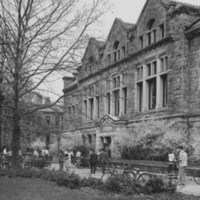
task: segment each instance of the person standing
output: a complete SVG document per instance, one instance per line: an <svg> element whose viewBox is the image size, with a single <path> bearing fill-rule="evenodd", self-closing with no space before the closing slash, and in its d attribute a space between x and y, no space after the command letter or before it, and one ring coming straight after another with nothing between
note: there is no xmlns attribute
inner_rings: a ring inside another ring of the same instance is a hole
<svg viewBox="0 0 200 200"><path fill-rule="evenodd" d="M69 152L68 155L69 153L69 158L68 163L70 169L72 166L72 160L74 156L74 154L72 150L71 149L67 152Z"/></svg>
<svg viewBox="0 0 200 200"><path fill-rule="evenodd" d="M91 174L95 174L98 162L98 155L92 150L91 149L90 157L89 162L90 160L90 164Z"/></svg>
<svg viewBox="0 0 200 200"><path fill-rule="evenodd" d="M108 156L104 149L102 149L99 155L99 163L102 169L102 173L105 173L106 165L109 161Z"/></svg>
<svg viewBox="0 0 200 200"><path fill-rule="evenodd" d="M69 171L69 151L65 150L64 153L64 161L65 159L64 163L65 171Z"/></svg>
<svg viewBox="0 0 200 200"><path fill-rule="evenodd" d="M184 149L183 146L180 146L179 149L180 149L179 158L179 172L178 181L180 185L185 185L186 181L186 175L187 161L188 159L187 154Z"/></svg>
<svg viewBox="0 0 200 200"><path fill-rule="evenodd" d="M175 168L176 164L176 161L174 151L171 151L168 155L168 163L169 161L168 166L168 173L173 173L177 170L175 170L176 166Z"/></svg>

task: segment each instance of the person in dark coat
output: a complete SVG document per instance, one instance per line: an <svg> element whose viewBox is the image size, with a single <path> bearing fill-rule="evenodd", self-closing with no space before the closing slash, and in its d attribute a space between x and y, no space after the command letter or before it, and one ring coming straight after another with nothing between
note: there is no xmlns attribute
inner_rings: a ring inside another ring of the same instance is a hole
<svg viewBox="0 0 200 200"><path fill-rule="evenodd" d="M98 155L92 150L91 149L90 157L89 162L90 160L90 164L91 174L95 174L97 165L98 163Z"/></svg>
<svg viewBox="0 0 200 200"><path fill-rule="evenodd" d="M107 163L108 165L109 160L108 156L104 149L102 149L99 155L99 163L102 169L102 173L105 173L106 165Z"/></svg>

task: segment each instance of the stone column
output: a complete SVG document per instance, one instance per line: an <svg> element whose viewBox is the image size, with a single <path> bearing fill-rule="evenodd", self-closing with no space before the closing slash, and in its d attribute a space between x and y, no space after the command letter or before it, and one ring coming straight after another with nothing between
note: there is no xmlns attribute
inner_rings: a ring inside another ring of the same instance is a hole
<svg viewBox="0 0 200 200"><path fill-rule="evenodd" d="M139 97L138 92L137 79L138 74L136 73L138 73L136 69L135 78L135 103L134 108L135 106L135 111L136 111L140 110L138 109L139 101L138 95Z"/></svg>
<svg viewBox="0 0 200 200"><path fill-rule="evenodd" d="M93 117L95 119L97 119L97 102L96 97L92 98L94 99L94 104Z"/></svg>
<svg viewBox="0 0 200 200"><path fill-rule="evenodd" d="M101 146L101 140L100 136L96 135L96 146L95 144L96 148L96 152L98 152L101 147L100 144Z"/></svg>
<svg viewBox="0 0 200 200"><path fill-rule="evenodd" d="M144 111L148 110L148 85L145 79L146 79L147 73L147 67L145 63L143 66L143 100L142 111Z"/></svg>
<svg viewBox="0 0 200 200"><path fill-rule="evenodd" d="M113 92L110 92L110 114L113 115L114 115L114 111L115 109L114 108L115 104L114 106L114 101Z"/></svg>
<svg viewBox="0 0 200 200"><path fill-rule="evenodd" d="M120 88L119 101L120 101L119 106L120 106L119 111L119 115L120 117L123 113L124 115L124 100L123 91L122 87L124 86L123 79L122 81L123 77L124 76L120 75Z"/></svg>
<svg viewBox="0 0 200 200"><path fill-rule="evenodd" d="M90 103L88 98L87 101L87 109L86 120L87 122L90 118L90 108L89 107Z"/></svg>
<svg viewBox="0 0 200 200"><path fill-rule="evenodd" d="M160 76L161 68L161 60L159 59L157 59L157 69L156 84L156 109L160 108L162 104L161 103L162 100L161 95L162 95L161 90L161 80Z"/></svg>

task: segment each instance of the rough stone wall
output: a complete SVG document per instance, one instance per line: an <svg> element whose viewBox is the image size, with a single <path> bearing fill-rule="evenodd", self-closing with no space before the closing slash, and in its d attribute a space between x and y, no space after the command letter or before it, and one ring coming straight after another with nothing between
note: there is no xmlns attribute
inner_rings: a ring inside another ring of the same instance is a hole
<svg viewBox="0 0 200 200"><path fill-rule="evenodd" d="M103 67L107 67L109 65L108 56L110 53L111 57L111 63L114 63L113 49L113 45L115 41L119 41L119 49L122 49L123 46L125 46L127 50L127 33L125 29L123 28L118 19L116 19L113 25L110 33L107 40L106 47L104 51L104 55L102 63Z"/></svg>
<svg viewBox="0 0 200 200"><path fill-rule="evenodd" d="M189 76L190 84L188 88L189 89L188 94L188 102L190 110L188 111L191 113L196 114L200 112L200 36L196 36L196 37L190 40L189 43L189 47L190 55L188 65L187 67L189 72L191 72L187 75Z"/></svg>
<svg viewBox="0 0 200 200"><path fill-rule="evenodd" d="M159 25L166 21L166 15L167 11L165 7L159 2L161 1L155 0L150 0L144 11L141 13L137 26L137 35L136 42L137 46L139 46L138 42L139 42L138 38L142 35L146 36L147 29L147 25L150 19L155 19L155 26L158 27L159 27ZM147 40L145 36L144 39L144 45L147 46ZM156 36L159 37L159 35Z"/></svg>
<svg viewBox="0 0 200 200"><path fill-rule="evenodd" d="M167 24L168 31L168 35L172 37L174 41L170 44L169 49L169 65L170 69L169 76L169 91L168 89L169 104L172 110L179 112L187 113L189 108L188 102L189 94L189 88L190 82L188 60L190 52L188 50L188 41L185 35L185 30L187 25L193 20L195 20L191 16L184 13L182 14L168 15Z"/></svg>
<svg viewBox="0 0 200 200"><path fill-rule="evenodd" d="M129 75L128 92L127 90L128 98L128 111L127 115L123 117L129 120L139 119L144 116L165 116L175 114L182 114L187 113L192 110L197 112L199 105L200 91L200 81L199 77L200 73L200 60L199 56L200 52L199 45L200 47L200 38L193 39L189 42L185 35L185 28L197 19L197 15L190 12L178 12L170 11L169 14L167 10L158 0L150 0L144 11L140 16L135 33L136 34L131 44L134 47L132 53L139 51L139 37L144 34L144 44L147 44L146 34L147 32L147 24L150 18L154 18L158 33L157 36L157 42L159 39L159 25L164 23L166 28L166 37L172 37L173 42L152 49L144 53L140 56L128 59L119 63L114 67L84 81L79 83L79 88L80 90L91 85L94 85L99 82L104 92L100 96L100 117L97 121L103 117L105 113L105 93L106 81L108 77L126 70L128 71ZM167 52L169 60L168 85L168 107L160 110L155 110L139 113L135 112L135 79L136 67L140 64L145 63L145 61L153 57L157 58L162 52ZM111 60L113 60L113 44L117 39L120 43L120 50L124 45L126 46L128 41L127 37L127 33L117 20L116 20L109 35L103 58L102 66L108 67L108 62L107 58L108 54L112 55ZM83 122L84 115L82 115L79 125L83 127L92 126L95 124L91 122ZM93 47L92 45L90 50L88 50L88 54L85 58L89 57ZM79 102L80 109L82 109L81 98ZM93 51L92 54L98 54L98 51ZM87 62L83 64L87 65ZM84 71L84 65L82 70Z"/></svg>

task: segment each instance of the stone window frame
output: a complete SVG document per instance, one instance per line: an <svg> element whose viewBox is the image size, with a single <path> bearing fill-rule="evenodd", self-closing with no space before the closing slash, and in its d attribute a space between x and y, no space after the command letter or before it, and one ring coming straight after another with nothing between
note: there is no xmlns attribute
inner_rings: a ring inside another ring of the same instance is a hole
<svg viewBox="0 0 200 200"><path fill-rule="evenodd" d="M140 49L143 49L144 47L144 36L142 34L139 38L140 44Z"/></svg>
<svg viewBox="0 0 200 200"><path fill-rule="evenodd" d="M106 112L107 114L111 114L111 94L112 93L108 92L106 94Z"/></svg>
<svg viewBox="0 0 200 200"><path fill-rule="evenodd" d="M94 98L89 98L89 119L92 120L94 119Z"/></svg>
<svg viewBox="0 0 200 200"><path fill-rule="evenodd" d="M150 45L156 42L157 38L157 31L155 26L155 22L156 22L154 18L152 18L148 21L147 26L147 34L146 32L147 36L147 45Z"/></svg>
<svg viewBox="0 0 200 200"><path fill-rule="evenodd" d="M123 94L122 98L123 102L123 114L127 114L127 110L128 100L128 88L127 87L123 87L122 90L122 94Z"/></svg>
<svg viewBox="0 0 200 200"><path fill-rule="evenodd" d="M120 114L120 100L121 102L120 95L120 91L122 90L121 85L122 87L121 80L121 76L123 75L119 74L116 74L112 76L112 82L111 101L112 101L113 101L113 112L114 116L119 116ZM111 107L112 106L112 102L111 103Z"/></svg>
<svg viewBox="0 0 200 200"><path fill-rule="evenodd" d="M45 121L47 125L50 125L51 123L51 116L50 115L46 115L45 117Z"/></svg>
<svg viewBox="0 0 200 200"><path fill-rule="evenodd" d="M119 45L120 47L120 43L117 39L113 44L113 50L114 62L116 62L120 60L120 50Z"/></svg>
<svg viewBox="0 0 200 200"><path fill-rule="evenodd" d="M114 114L115 116L119 116L120 112L120 89L116 89L111 93L113 94L114 108Z"/></svg>
<svg viewBox="0 0 200 200"><path fill-rule="evenodd" d="M114 75L116 76L112 77L112 81L113 85L112 89L115 90L115 89L119 89L121 85L120 75Z"/></svg>
<svg viewBox="0 0 200 200"><path fill-rule="evenodd" d="M91 55L88 59L88 68L87 66L88 70L89 75L93 73L94 69L94 57L92 56Z"/></svg>
<svg viewBox="0 0 200 200"><path fill-rule="evenodd" d="M165 23L161 23L159 26L160 34L160 39L166 38L165 37Z"/></svg>
<svg viewBox="0 0 200 200"><path fill-rule="evenodd" d="M122 79L121 83L122 87L126 87L129 81L129 74L130 73L126 72L122 74Z"/></svg>
<svg viewBox="0 0 200 200"><path fill-rule="evenodd" d="M87 120L88 111L87 100L88 99L84 99L83 102L83 109L84 119Z"/></svg>
<svg viewBox="0 0 200 200"><path fill-rule="evenodd" d="M95 114L98 119L100 118L100 96L96 96L95 99L96 103L95 107L96 105L96 113Z"/></svg>
<svg viewBox="0 0 200 200"><path fill-rule="evenodd" d="M137 67L136 72L136 101L135 106L137 111L140 112L153 110L159 108L164 108L168 106L168 77L169 59L167 54L160 56L157 58L147 62L144 64ZM152 74L148 74L148 70L147 69L149 64L151 64L156 61L157 65L157 68L156 73ZM154 82L154 88L156 91L156 95L153 100L153 97L150 90L152 89L153 85L153 80ZM162 70L162 59L164 59L167 66L164 67L164 70ZM139 69L142 69L143 67L143 71ZM141 72L142 71L142 76L140 72ZM147 99L146 101L143 99ZM152 102L155 101L154 103Z"/></svg>
<svg viewBox="0 0 200 200"><path fill-rule="evenodd" d="M161 80L162 94L161 93L162 101L162 107L167 107L168 105L168 79L169 63L169 59L168 55L164 55L160 57L160 63L161 61L160 66L161 66L160 73Z"/></svg>

